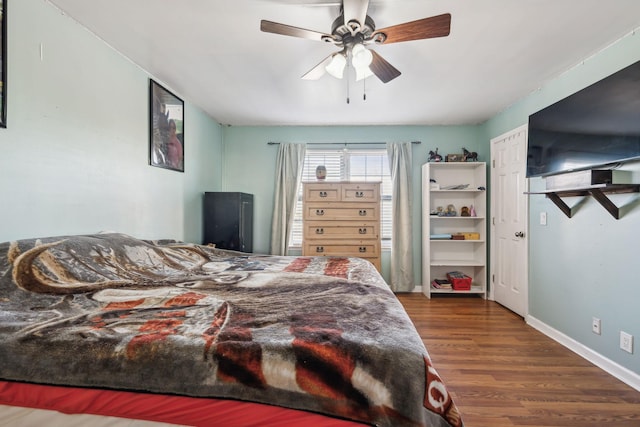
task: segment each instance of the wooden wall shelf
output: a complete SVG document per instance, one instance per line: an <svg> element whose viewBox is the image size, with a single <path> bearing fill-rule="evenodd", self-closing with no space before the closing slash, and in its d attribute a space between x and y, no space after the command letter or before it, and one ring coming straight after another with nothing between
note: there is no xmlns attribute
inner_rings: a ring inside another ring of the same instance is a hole
<svg viewBox="0 0 640 427"><path fill-rule="evenodd" d="M607 194L625 193L640 192L640 184L600 184L584 188L547 190L539 192L528 192L524 194L543 194L548 198L568 217L572 218L572 210L562 199L562 197L591 196L599 202L615 219L619 219L620 215L620 210L607 196Z"/></svg>

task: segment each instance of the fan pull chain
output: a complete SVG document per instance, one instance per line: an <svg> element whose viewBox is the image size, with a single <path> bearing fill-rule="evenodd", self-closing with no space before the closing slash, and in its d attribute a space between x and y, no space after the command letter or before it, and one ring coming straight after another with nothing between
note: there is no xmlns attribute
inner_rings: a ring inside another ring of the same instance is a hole
<svg viewBox="0 0 640 427"><path fill-rule="evenodd" d="M350 102L350 65L348 65L347 68L347 76L346 80L347 86L347 94L346 103L349 104Z"/></svg>
<svg viewBox="0 0 640 427"><path fill-rule="evenodd" d="M366 101L366 82L367 78L364 78L363 81L363 101Z"/></svg>

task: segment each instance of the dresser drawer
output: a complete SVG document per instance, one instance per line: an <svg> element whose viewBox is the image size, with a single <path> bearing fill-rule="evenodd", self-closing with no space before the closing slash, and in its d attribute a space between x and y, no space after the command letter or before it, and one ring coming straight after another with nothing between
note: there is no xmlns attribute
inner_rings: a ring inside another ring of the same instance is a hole
<svg viewBox="0 0 640 427"><path fill-rule="evenodd" d="M305 183L304 188L304 200L308 202L310 201L321 202L332 202L339 201L341 197L341 184L337 183L333 184L329 183Z"/></svg>
<svg viewBox="0 0 640 427"><path fill-rule="evenodd" d="M328 203L324 204L318 203L306 203L303 207L303 221L316 221L320 220L325 221L333 220L372 221L379 221L379 204L375 203L368 203L355 205L338 203L334 204Z"/></svg>
<svg viewBox="0 0 640 427"><path fill-rule="evenodd" d="M333 221L307 221L304 223L303 236L304 240L333 239L352 240L363 239L378 239L379 235L379 222Z"/></svg>
<svg viewBox="0 0 640 427"><path fill-rule="evenodd" d="M379 184L375 183L349 183L342 185L341 201L346 202L377 202L379 199Z"/></svg>
<svg viewBox="0 0 640 427"><path fill-rule="evenodd" d="M303 249L303 256L340 256L349 257L372 258L379 257L379 246L378 242L372 241L366 241L354 242L352 241L348 243L344 242L339 242L333 243L329 242L325 242L314 244L310 242L305 242Z"/></svg>

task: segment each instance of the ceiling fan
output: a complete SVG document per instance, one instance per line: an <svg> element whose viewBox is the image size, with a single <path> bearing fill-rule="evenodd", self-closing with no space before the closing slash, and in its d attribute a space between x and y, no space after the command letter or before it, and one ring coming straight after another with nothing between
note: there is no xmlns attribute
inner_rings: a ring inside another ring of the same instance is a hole
<svg viewBox="0 0 640 427"><path fill-rule="evenodd" d="M342 78L343 72L349 58L356 71L356 81L374 75L386 84L402 73L374 51L364 47L372 43L380 45L408 41L449 36L450 31L451 15L447 13L400 24L381 29L376 29L374 21L367 15L369 0L342 0L341 15L333 22L330 34L301 28L266 20L261 20L261 31L271 33L333 43L342 50L330 55L304 75L302 79L317 80L327 72L337 78Z"/></svg>

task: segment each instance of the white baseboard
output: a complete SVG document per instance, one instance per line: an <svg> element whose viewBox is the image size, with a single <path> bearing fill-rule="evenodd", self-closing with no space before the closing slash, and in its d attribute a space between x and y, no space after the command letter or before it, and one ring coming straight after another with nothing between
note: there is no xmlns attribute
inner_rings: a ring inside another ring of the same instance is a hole
<svg viewBox="0 0 640 427"><path fill-rule="evenodd" d="M582 344L530 315L526 315L526 322L531 326L574 352L582 357L620 380L640 392L640 375L630 370L607 358Z"/></svg>

